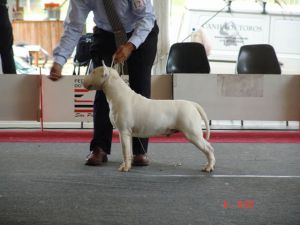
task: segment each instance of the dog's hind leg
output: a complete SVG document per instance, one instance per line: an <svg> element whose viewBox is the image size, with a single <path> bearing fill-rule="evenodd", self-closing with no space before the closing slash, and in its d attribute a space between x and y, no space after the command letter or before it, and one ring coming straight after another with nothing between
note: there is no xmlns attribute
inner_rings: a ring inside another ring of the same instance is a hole
<svg viewBox="0 0 300 225"><path fill-rule="evenodd" d="M207 165L202 169L202 171L207 172L212 172L214 169L215 163L214 150L210 143L207 141L202 137L201 137L194 135L185 134L186 138L192 143L199 149L204 153L208 161Z"/></svg>
<svg viewBox="0 0 300 225"><path fill-rule="evenodd" d="M127 172L130 170L132 162L132 136L127 132L121 132L120 130L120 137L122 148L123 159L123 163L120 165L119 170L119 171L123 172Z"/></svg>

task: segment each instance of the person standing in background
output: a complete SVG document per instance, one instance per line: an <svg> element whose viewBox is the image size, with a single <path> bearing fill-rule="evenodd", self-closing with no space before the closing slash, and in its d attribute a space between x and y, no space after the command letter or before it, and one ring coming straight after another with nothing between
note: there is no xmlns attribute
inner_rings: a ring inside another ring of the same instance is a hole
<svg viewBox="0 0 300 225"><path fill-rule="evenodd" d="M4 74L16 74L16 69L14 60L13 47L12 49L13 43L13 35L12 26L9 17L8 9L7 4L7 0L0 0L0 53L2 66L2 70Z"/></svg>

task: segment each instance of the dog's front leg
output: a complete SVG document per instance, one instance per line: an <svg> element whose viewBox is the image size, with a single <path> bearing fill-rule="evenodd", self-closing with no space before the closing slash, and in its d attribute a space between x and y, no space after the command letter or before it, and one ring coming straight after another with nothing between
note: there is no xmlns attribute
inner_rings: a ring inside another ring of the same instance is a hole
<svg viewBox="0 0 300 225"><path fill-rule="evenodd" d="M132 135L127 132L120 132L120 136L122 148L123 159L123 163L120 165L119 170L119 171L123 172L127 172L130 170L132 162Z"/></svg>

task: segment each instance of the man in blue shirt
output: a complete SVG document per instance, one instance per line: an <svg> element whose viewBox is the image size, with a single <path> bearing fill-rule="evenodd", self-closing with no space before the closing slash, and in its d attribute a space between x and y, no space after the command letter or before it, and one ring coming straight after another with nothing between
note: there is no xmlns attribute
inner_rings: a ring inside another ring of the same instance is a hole
<svg viewBox="0 0 300 225"><path fill-rule="evenodd" d="M104 60L106 65L110 65L114 54L116 63L127 62L130 87L136 92L150 99L151 83L151 69L155 58L157 47L157 39L159 30L156 24L154 12L151 0L109 0L113 2L118 15L127 35L128 41L117 48L115 42L113 30L106 13L103 2L108 0L101 0L96 1L92 0L70 0L70 3L63 33L59 44L54 50L54 62L50 72L50 79L55 81L61 78L62 68L72 53L82 33L88 13L92 11L94 15L94 21L96 25L93 36L94 40L91 49L92 60L95 67L102 65L101 61ZM86 160L86 165L101 165L103 162L107 162L107 155L110 154L112 135L112 126L109 119L109 107L105 97L102 91L97 91L94 102L94 135L90 145L90 153ZM149 160L147 156L148 139L141 139L133 138L133 166L145 166L149 164Z"/></svg>

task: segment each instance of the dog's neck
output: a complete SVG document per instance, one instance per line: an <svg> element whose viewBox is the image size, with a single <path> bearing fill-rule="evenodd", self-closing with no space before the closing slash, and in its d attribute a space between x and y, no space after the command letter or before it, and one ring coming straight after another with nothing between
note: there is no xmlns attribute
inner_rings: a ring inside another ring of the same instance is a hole
<svg viewBox="0 0 300 225"><path fill-rule="evenodd" d="M102 85L102 89L108 101L110 101L114 99L121 99L125 97L126 96L131 95L135 93L125 82L120 76L114 74L110 74L107 79Z"/></svg>

